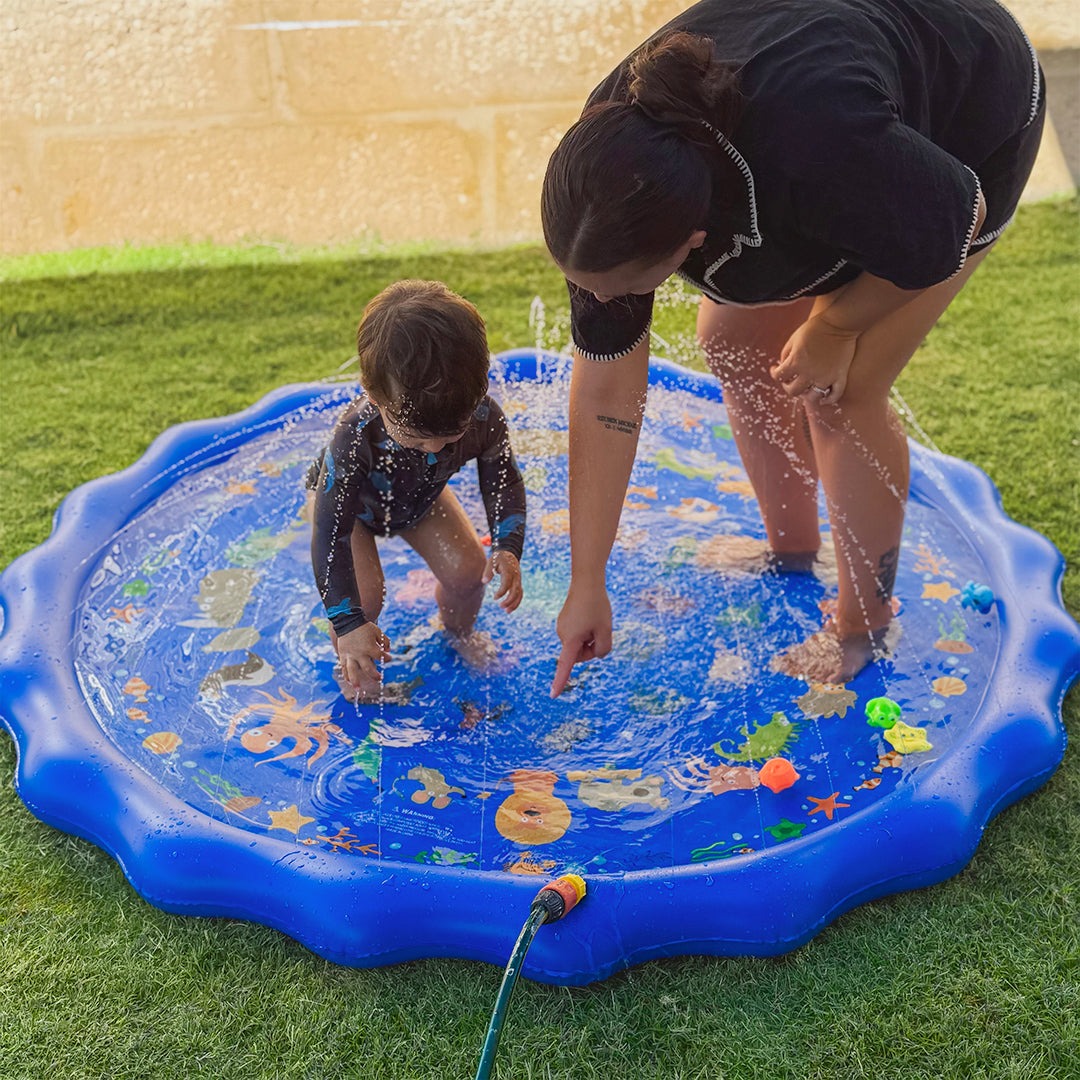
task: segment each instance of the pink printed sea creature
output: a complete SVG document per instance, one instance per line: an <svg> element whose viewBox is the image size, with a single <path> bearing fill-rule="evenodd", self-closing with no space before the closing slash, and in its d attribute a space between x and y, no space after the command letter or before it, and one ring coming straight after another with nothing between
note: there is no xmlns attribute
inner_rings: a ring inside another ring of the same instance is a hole
<svg viewBox="0 0 1080 1080"><path fill-rule="evenodd" d="M414 569L407 572L405 583L394 592L394 601L408 607L413 607L433 602L437 581L434 574L429 569Z"/></svg>
<svg viewBox="0 0 1080 1080"><path fill-rule="evenodd" d="M749 766L720 764L711 766L703 759L695 757L687 760L680 771L670 766L667 775L677 787L687 791L706 791L714 795L719 795L729 791L755 789L759 783L759 775L757 770Z"/></svg>

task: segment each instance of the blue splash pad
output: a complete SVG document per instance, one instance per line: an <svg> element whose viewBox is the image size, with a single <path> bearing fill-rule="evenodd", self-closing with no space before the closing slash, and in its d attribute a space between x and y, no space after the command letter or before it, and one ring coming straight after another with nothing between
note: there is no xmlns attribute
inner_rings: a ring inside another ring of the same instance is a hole
<svg viewBox="0 0 1080 1080"><path fill-rule="evenodd" d="M612 657L579 670L572 690L554 703L547 697L557 649L553 626L567 583L565 358L519 350L496 357L492 389L507 411L531 500L522 607L510 617L488 602L478 623L500 645L496 669L481 676L465 668L434 625L430 574L402 540L381 543L389 598L381 624L396 646L385 680L399 685L401 704L356 707L342 699L331 676L333 655L309 566L302 477L354 387L320 384L282 388L242 414L170 429L132 468L81 487L63 502L52 537L0 575L0 709L19 749L18 792L38 818L108 850L143 897L170 912L243 918L275 927L336 962L368 967L435 955L504 962L540 882L570 870L586 877L590 894L570 919L539 934L523 972L543 982L585 984L651 958L683 954L778 954L800 945L844 911L875 897L940 881L968 862L988 819L1050 776L1065 749L1059 703L1080 666L1080 633L1058 601L1061 558L1045 539L1005 518L990 480L971 465L912 446L913 478L896 589L904 632L895 653L843 687L812 685L771 672L770 658L817 628L833 588L809 575L735 575L716 571L709 541L719 534L763 535L714 381L670 364L653 362L648 416L610 570L617 635ZM865 723L865 702L881 695L897 700L913 733L906 742ZM778 794L761 783L760 768L774 756L791 762L800 779ZM985 614L961 604L966 581L988 584L997 599ZM483 515L471 468L453 486L482 531Z"/></svg>

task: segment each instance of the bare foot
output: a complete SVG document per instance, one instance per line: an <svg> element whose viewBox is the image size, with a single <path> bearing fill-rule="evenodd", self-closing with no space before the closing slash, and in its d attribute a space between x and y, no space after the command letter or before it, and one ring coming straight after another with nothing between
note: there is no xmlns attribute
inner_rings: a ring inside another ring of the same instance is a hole
<svg viewBox="0 0 1080 1080"><path fill-rule="evenodd" d="M719 572L757 574L773 571L779 573L814 573L825 582L831 574L835 578L835 556L831 547L827 545L815 552L774 552L767 540L741 535L724 535L713 536L698 547L695 560L700 567Z"/></svg>
<svg viewBox="0 0 1080 1080"><path fill-rule="evenodd" d="M869 663L889 656L899 637L899 624L895 621L889 626L876 631L862 631L855 635L841 636L831 624L774 658L771 663L773 670L812 682L842 684L850 680Z"/></svg>
<svg viewBox="0 0 1080 1080"><path fill-rule="evenodd" d="M451 645L468 667L480 672L492 672L496 667L500 659L500 650L489 634L474 630L466 634L448 634L448 639Z"/></svg>
<svg viewBox="0 0 1080 1080"><path fill-rule="evenodd" d="M824 584L835 586L838 582L839 574L835 546L827 536L825 541L821 546L812 562L811 571L818 580Z"/></svg>
<svg viewBox="0 0 1080 1080"><path fill-rule="evenodd" d="M699 545L695 558L697 565L702 568L719 572L758 574L765 572L769 566L770 549L767 541L746 536L724 534L711 537Z"/></svg>

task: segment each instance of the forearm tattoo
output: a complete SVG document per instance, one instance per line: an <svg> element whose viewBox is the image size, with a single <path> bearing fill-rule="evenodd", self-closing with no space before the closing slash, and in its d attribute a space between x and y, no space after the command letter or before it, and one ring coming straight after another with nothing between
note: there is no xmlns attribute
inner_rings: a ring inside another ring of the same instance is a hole
<svg viewBox="0 0 1080 1080"><path fill-rule="evenodd" d="M886 602L891 599L895 583L898 565L899 548L895 547L885 553L879 561L877 578L879 583L876 595L879 600Z"/></svg>
<svg viewBox="0 0 1080 1080"><path fill-rule="evenodd" d="M638 423L629 420L598 414L596 418L602 423L605 428L625 434L630 435L634 435L638 429Z"/></svg>

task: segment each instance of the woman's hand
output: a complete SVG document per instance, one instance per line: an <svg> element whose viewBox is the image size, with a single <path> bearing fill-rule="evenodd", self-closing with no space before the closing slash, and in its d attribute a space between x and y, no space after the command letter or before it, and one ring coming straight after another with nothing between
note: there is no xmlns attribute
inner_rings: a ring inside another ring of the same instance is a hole
<svg viewBox="0 0 1080 1080"><path fill-rule="evenodd" d="M377 693L381 687L381 673L377 665L390 659L390 642L375 623L369 622L336 638L336 645L338 656L345 679L365 693Z"/></svg>
<svg viewBox="0 0 1080 1080"><path fill-rule="evenodd" d="M506 612L513 612L519 605L523 595L519 562L515 555L509 551L501 550L493 553L487 562L482 579L485 586L498 574L500 582L494 597Z"/></svg>
<svg viewBox="0 0 1080 1080"><path fill-rule="evenodd" d="M790 397L808 397L811 402L822 404L836 404L843 396L850 368L855 354L859 333L829 323L823 313L813 315L795 331L784 346L779 363L770 368L770 373Z"/></svg>
<svg viewBox="0 0 1080 1080"><path fill-rule="evenodd" d="M557 621L557 631L562 644L562 650L550 691L552 699L560 695L565 688L575 664L607 655L610 651L612 635L612 618L609 598L603 583L588 587L580 587L571 582L570 589Z"/></svg>

